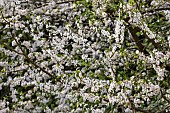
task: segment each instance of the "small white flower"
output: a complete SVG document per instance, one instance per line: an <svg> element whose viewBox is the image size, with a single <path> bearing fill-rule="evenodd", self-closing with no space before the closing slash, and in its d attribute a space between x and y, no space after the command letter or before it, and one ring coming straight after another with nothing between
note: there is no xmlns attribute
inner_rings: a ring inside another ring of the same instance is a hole
<svg viewBox="0 0 170 113"><path fill-rule="evenodd" d="M138 104L141 103L140 99L136 99L135 97L134 102L134 103Z"/></svg>
<svg viewBox="0 0 170 113"><path fill-rule="evenodd" d="M139 54L139 50L136 50L136 54Z"/></svg>
<svg viewBox="0 0 170 113"><path fill-rule="evenodd" d="M15 40L12 41L12 46L13 46L17 45Z"/></svg>
<svg viewBox="0 0 170 113"><path fill-rule="evenodd" d="M107 31L102 29L101 31L102 35L107 36L109 36L111 34Z"/></svg>
<svg viewBox="0 0 170 113"><path fill-rule="evenodd" d="M102 13L102 17L106 17L107 15L107 13L103 12Z"/></svg>
<svg viewBox="0 0 170 113"><path fill-rule="evenodd" d="M82 57L83 60L87 59L88 55L87 54L83 54Z"/></svg>
<svg viewBox="0 0 170 113"><path fill-rule="evenodd" d="M82 30L78 30L78 34L82 36L83 32L82 34Z"/></svg>
<svg viewBox="0 0 170 113"><path fill-rule="evenodd" d="M127 113L131 113L133 111L128 108L126 108L125 111Z"/></svg>

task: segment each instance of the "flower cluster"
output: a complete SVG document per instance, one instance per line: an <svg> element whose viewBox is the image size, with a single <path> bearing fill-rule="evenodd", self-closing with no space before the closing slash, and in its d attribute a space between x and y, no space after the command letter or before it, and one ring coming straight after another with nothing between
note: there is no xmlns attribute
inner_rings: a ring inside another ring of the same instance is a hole
<svg viewBox="0 0 170 113"><path fill-rule="evenodd" d="M170 20L169 16L170 11L166 10L168 2L159 2L162 0L153 0L150 10L145 2L140 3L130 2L115 2L111 0L83 0L75 2L71 1L58 1L48 0L44 1L24 0L4 0L0 5L1 9L0 18L0 106L0 112L32 112L38 113L45 112L50 113L65 112L63 113L90 112L94 113L125 112L129 113L136 112L170 112L170 76L170 55L169 46L170 38L168 27ZM156 6L153 4L165 4ZM151 9L156 7L157 10ZM163 26L159 25L163 22ZM134 32L139 29L141 31Z"/></svg>

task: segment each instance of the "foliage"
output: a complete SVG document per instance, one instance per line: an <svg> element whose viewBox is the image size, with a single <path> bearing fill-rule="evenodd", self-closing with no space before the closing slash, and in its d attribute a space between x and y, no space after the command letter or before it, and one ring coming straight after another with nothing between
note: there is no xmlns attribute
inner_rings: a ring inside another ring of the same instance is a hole
<svg viewBox="0 0 170 113"><path fill-rule="evenodd" d="M170 32L169 28L170 22L170 4L168 1L158 0L145 1L137 0L91 0L59 1L47 0L43 1L19 0L3 0L0 5L1 9L0 18L0 101L0 112L33 112L37 113L45 112L49 113L66 112L81 112L106 113L117 112L137 113L141 112L146 113L162 113L170 111Z"/></svg>

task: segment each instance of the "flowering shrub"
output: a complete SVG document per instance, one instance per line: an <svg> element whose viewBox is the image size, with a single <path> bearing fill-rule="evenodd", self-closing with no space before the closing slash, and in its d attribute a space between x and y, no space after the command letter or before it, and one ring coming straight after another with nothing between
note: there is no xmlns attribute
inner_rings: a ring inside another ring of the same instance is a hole
<svg viewBox="0 0 170 113"><path fill-rule="evenodd" d="M151 3L143 1L131 0L128 3L121 0L117 2L113 0L91 0L69 1L58 1L48 0L44 1L24 0L5 0L1 2L0 29L0 112L20 112L51 113L64 112L62 113L73 112L112 113L125 112L130 113L132 112L155 113L170 112L170 32L169 28L170 18L170 3L159 0L153 0Z"/></svg>

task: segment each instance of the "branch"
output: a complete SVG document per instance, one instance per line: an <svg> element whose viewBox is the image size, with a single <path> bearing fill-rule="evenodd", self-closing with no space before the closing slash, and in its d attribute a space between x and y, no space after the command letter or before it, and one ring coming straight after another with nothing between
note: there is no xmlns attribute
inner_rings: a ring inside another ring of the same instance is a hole
<svg viewBox="0 0 170 113"><path fill-rule="evenodd" d="M166 93L163 93L162 89L160 90L162 98L165 99L170 105L170 100L168 99L167 98L164 94Z"/></svg>
<svg viewBox="0 0 170 113"><path fill-rule="evenodd" d="M150 39L149 37L144 30L143 30L138 27L140 30L141 31L143 32L144 37L148 39L154 46L155 48L159 48L160 47L160 43L157 43L153 40L155 39Z"/></svg>
<svg viewBox="0 0 170 113"><path fill-rule="evenodd" d="M13 34L11 29L10 33L11 31L12 37L16 42L22 52L22 53L17 52L17 51L5 44L4 45L10 50L16 53L24 56L34 67L38 68L42 71L48 75L53 78L56 76L54 75L53 75L38 65L28 57L28 54L27 56L21 46L21 43L17 41L16 37L15 39L16 35L14 32ZM9 26L12 26L10 24L9 22ZM58 80L59 82L61 81L59 80ZM15 30L15 25L14 28Z"/></svg>
<svg viewBox="0 0 170 113"><path fill-rule="evenodd" d="M57 4L61 4L68 3L72 2L71 3L79 1L82 1L80 0L71 0L69 1L57 2L55 3Z"/></svg>
<svg viewBox="0 0 170 113"><path fill-rule="evenodd" d="M129 29L130 34L131 32L132 37L136 44L140 52L144 52L142 53L148 54L148 53L145 49L145 48L141 43L135 31L135 30L131 24L125 26Z"/></svg>
<svg viewBox="0 0 170 113"><path fill-rule="evenodd" d="M162 110L155 113L166 113L166 109L169 108L170 108L170 105L168 105Z"/></svg>
<svg viewBox="0 0 170 113"><path fill-rule="evenodd" d="M135 107L134 103L133 103L128 95L127 96L127 97L133 110L133 112L137 111L145 113L150 113L150 111L148 110L144 110L140 108Z"/></svg>
<svg viewBox="0 0 170 113"><path fill-rule="evenodd" d="M156 12L157 11L170 10L170 7L166 7L168 8L163 8L151 9L144 11L141 12L141 14L150 13Z"/></svg>
<svg viewBox="0 0 170 113"><path fill-rule="evenodd" d="M20 55L22 55L24 54L17 51L11 47L5 44L2 44L11 51L12 51ZM1 44L1 43L0 42L0 44Z"/></svg>
<svg viewBox="0 0 170 113"><path fill-rule="evenodd" d="M144 38L147 38L149 41L150 42L154 45L155 48L159 48L160 47L160 43L157 43L153 40L155 39L150 39L148 35L147 35L145 31L137 26L134 26L132 25L128 22L130 18L125 18L124 21L129 24L125 26L129 29L129 30L132 36L138 47L141 52L147 52L145 51L144 51L144 47L141 43L139 38L138 37L136 33L141 31L143 34Z"/></svg>

